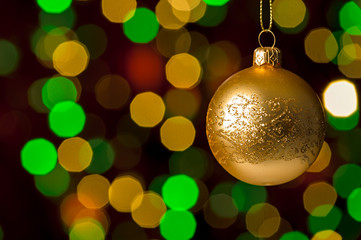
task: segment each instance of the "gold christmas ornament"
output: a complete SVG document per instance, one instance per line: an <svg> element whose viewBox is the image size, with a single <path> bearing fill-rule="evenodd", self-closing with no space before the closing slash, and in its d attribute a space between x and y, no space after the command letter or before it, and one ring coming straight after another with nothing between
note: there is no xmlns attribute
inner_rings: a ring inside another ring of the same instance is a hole
<svg viewBox="0 0 361 240"><path fill-rule="evenodd" d="M301 78L295 74L281 67L281 53L279 49L274 47L275 37L271 30L271 22L268 29L263 28L261 13L261 24L262 30L259 36L260 47L254 51L253 66L236 73L226 80L217 90L211 100L208 108L206 129L208 141L213 154L224 169L239 180L256 185L277 185L291 181L304 173L317 157L323 143L325 134L325 119L322 105L318 97L311 87ZM260 40L261 34L270 32L274 39L273 47L263 47ZM272 9L271 0L270 1L270 9Z"/></svg>

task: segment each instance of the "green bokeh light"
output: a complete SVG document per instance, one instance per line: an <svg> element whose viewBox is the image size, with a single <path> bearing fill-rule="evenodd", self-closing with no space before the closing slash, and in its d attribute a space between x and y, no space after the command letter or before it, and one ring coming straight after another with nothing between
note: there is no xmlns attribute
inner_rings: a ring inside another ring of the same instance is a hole
<svg viewBox="0 0 361 240"><path fill-rule="evenodd" d="M115 155L114 156L114 151L112 147L108 142L104 140L99 138L95 138L88 141L93 150L93 155L91 163L87 169L86 168L86 172L91 173L96 173L101 174L105 172L111 168L113 164Z"/></svg>
<svg viewBox="0 0 361 240"><path fill-rule="evenodd" d="M132 41L136 43L147 43L154 39L158 33L159 27L159 23L154 12L146 8L137 8L135 11L134 16L127 21L123 24L124 34Z"/></svg>
<svg viewBox="0 0 361 240"><path fill-rule="evenodd" d="M359 110L357 109L354 113L347 117L336 117L331 115L330 113L326 112L327 119L329 124L335 129L337 130L346 131L350 130L354 128L358 125L359 119Z"/></svg>
<svg viewBox="0 0 361 240"><path fill-rule="evenodd" d="M69 8L60 14L53 14L42 11L40 11L39 16L39 24L41 28L48 32L55 28L62 27L66 27L70 29L73 28L75 20L75 14L72 8Z"/></svg>
<svg viewBox="0 0 361 240"><path fill-rule="evenodd" d="M171 175L165 174L161 175L160 175L154 178L149 185L149 190L150 190L159 194L160 195L162 195L162 188L164 184L170 176Z"/></svg>
<svg viewBox="0 0 361 240"><path fill-rule="evenodd" d="M46 175L55 168L57 160L57 151L55 147L52 143L45 139L41 138L37 138L29 141L24 146L21 151L21 163L25 170L34 175Z"/></svg>
<svg viewBox="0 0 361 240"><path fill-rule="evenodd" d="M237 239L235 240L262 240L262 238L255 237L255 236L248 232L246 232L241 234L237 237Z"/></svg>
<svg viewBox="0 0 361 240"><path fill-rule="evenodd" d="M59 165L57 165L51 172L46 175L40 176L35 176L34 178L36 187L43 195L51 197L57 197L61 195L66 192L69 186L70 182L70 174L63 168Z"/></svg>
<svg viewBox="0 0 361 240"><path fill-rule="evenodd" d="M167 179L162 188L162 193L163 199L167 206L175 210L188 210L196 204L198 198L199 192L198 187L196 183L193 179L186 175L181 174L179 175L174 175Z"/></svg>
<svg viewBox="0 0 361 240"><path fill-rule="evenodd" d="M44 85L42 89L42 98L44 105L51 109L58 103L65 101L73 101L75 102L77 98L77 90L73 82L68 79L64 77L60 76L61 77L55 77L48 80Z"/></svg>
<svg viewBox="0 0 361 240"><path fill-rule="evenodd" d="M342 212L337 206L333 206L331 210L326 216L322 217L318 217L310 215L309 215L308 219L308 223L309 231L313 234L314 234L320 231L329 229L331 230L335 230L338 226L339 225L342 218ZM325 211L321 208L325 208L329 209L331 205L322 205L318 207L316 207L314 211L320 211L324 212Z"/></svg>
<svg viewBox="0 0 361 240"><path fill-rule="evenodd" d="M262 203L266 201L267 197L267 192L265 187L252 185L239 181L233 186L232 191L232 196L236 204L236 205L240 212L246 212L255 204Z"/></svg>
<svg viewBox="0 0 361 240"><path fill-rule="evenodd" d="M211 196L209 199L209 203L212 210L218 217L225 218L233 218L238 215L238 210L232 197L226 194L222 193L218 194L216 194Z"/></svg>
<svg viewBox="0 0 361 240"><path fill-rule="evenodd" d="M356 162L360 163L361 161L361 157L360 159L361 153L360 143L361 141L361 130L360 128L356 128L352 130L347 132L342 132L342 133L338 140L337 145L337 149L339 154L343 159L348 161L351 162Z"/></svg>
<svg viewBox="0 0 361 240"><path fill-rule="evenodd" d="M229 0L203 0L207 5L214 6L222 6L229 2Z"/></svg>
<svg viewBox="0 0 361 240"><path fill-rule="evenodd" d="M83 129L85 124L86 117L84 111L81 106L74 102L70 101L65 101L56 104L52 109L49 115L49 122L50 128L57 136L62 137L73 137L80 133Z"/></svg>
<svg viewBox="0 0 361 240"><path fill-rule="evenodd" d="M202 179L206 175L208 168L208 163L209 165L207 153L202 149L194 147L191 147L186 150L182 152L177 152L173 153L169 161L169 165L170 173L174 175L175 174L185 174L193 178Z"/></svg>
<svg viewBox="0 0 361 240"><path fill-rule="evenodd" d="M19 59L19 53L15 45L12 43L6 40L2 39L0 39L0 76L5 76L10 74L14 72L18 65Z"/></svg>
<svg viewBox="0 0 361 240"><path fill-rule="evenodd" d="M92 24L88 24L86 25L81 26L77 29L76 33L80 41L85 45L86 45L88 50L90 54L90 58L92 59L96 59L97 58L103 54L106 48L108 40L107 41L107 36L102 28L96 25Z"/></svg>
<svg viewBox="0 0 361 240"><path fill-rule="evenodd" d="M72 0L37 0L37 2L40 8L47 13L58 14L63 12L71 6Z"/></svg>
<svg viewBox="0 0 361 240"><path fill-rule="evenodd" d="M204 15L197 23L202 26L209 27L213 27L217 26L224 21L227 15L228 10L228 6L226 5L222 6L208 6Z"/></svg>
<svg viewBox="0 0 361 240"><path fill-rule="evenodd" d="M347 200L347 208L348 212L352 218L359 222L361 222L361 188L359 187L360 188L355 188L348 197Z"/></svg>
<svg viewBox="0 0 361 240"><path fill-rule="evenodd" d="M347 1L341 9L339 15L340 24L344 31L348 32L349 34L356 35L361 35L361 10L359 6L353 1Z"/></svg>
<svg viewBox="0 0 361 240"><path fill-rule="evenodd" d="M86 218L76 221L75 223L71 228L69 234L69 239L72 240L101 240L105 239L105 232L102 226L99 222L94 219L90 218Z"/></svg>
<svg viewBox="0 0 361 240"><path fill-rule="evenodd" d="M294 232L290 232L283 234L281 238L279 239L282 240L309 240L309 238L304 234L298 231L292 231Z"/></svg>
<svg viewBox="0 0 361 240"><path fill-rule="evenodd" d="M168 210L164 215L161 220L160 225L160 230L161 234L165 239L174 240L184 240L191 239L196 231L196 227L197 223L192 213L185 211Z"/></svg>
<svg viewBox="0 0 361 240"><path fill-rule="evenodd" d="M333 176L333 185L335 189L339 196L343 198L347 198L352 191L357 188L361 185L361 167L355 164L347 164L340 166L336 171Z"/></svg>

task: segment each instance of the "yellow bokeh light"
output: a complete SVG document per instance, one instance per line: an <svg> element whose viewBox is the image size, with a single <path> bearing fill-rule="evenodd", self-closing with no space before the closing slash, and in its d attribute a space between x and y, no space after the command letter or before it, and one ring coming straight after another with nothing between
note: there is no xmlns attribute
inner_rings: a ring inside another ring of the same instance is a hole
<svg viewBox="0 0 361 240"><path fill-rule="evenodd" d="M354 113L358 108L357 102L358 100L357 91L353 83L349 81L345 80L337 80L339 81L334 81L329 84L326 88L323 95L323 99L326 110L334 116L339 117L347 117Z"/></svg>
<svg viewBox="0 0 361 240"><path fill-rule="evenodd" d="M198 84L201 78L202 73L202 69L200 64L198 60L190 54L186 53L182 53L175 55L167 62L166 67L166 75L167 79L174 87L181 88L185 89L192 88Z"/></svg>
<svg viewBox="0 0 361 240"><path fill-rule="evenodd" d="M196 89L192 91L177 89L172 89L167 92L165 96L165 100L167 112L174 116L179 115L184 116L188 118L191 118L195 116L199 110L201 102L200 99L200 94Z"/></svg>
<svg viewBox="0 0 361 240"><path fill-rule="evenodd" d="M104 207L109 201L108 194L109 189L110 185L109 181L104 177L98 174L93 174L84 177L79 183L77 187L77 193L79 201L86 207L92 209L96 209Z"/></svg>
<svg viewBox="0 0 361 240"><path fill-rule="evenodd" d="M294 28L301 24L305 18L307 9L303 1L301 0L275 0L273 3L273 17L275 22L280 26L284 28Z"/></svg>
<svg viewBox="0 0 361 240"><path fill-rule="evenodd" d="M122 176L115 179L112 183L109 189L109 201L113 208L120 212L131 212L131 207L133 202L138 195L143 195L143 188L139 180L131 176L127 175L126 176ZM139 202L142 199L138 199Z"/></svg>
<svg viewBox="0 0 361 240"><path fill-rule="evenodd" d="M90 164L92 159L93 152L91 147L89 143L85 140L79 137L75 137L64 140L61 144L58 149L58 159L61 166L65 169L70 172L78 172L82 171L87 168Z"/></svg>
<svg viewBox="0 0 361 240"><path fill-rule="evenodd" d="M347 77L352 78L360 78L361 76L361 68L359 67L361 63L361 47L359 44L351 43L350 44L344 45L339 54L337 59L338 63L338 67L341 72Z"/></svg>
<svg viewBox="0 0 361 240"><path fill-rule="evenodd" d="M191 43L191 38L189 33L186 28L181 28L177 30L170 30L163 28L159 31L159 32L156 38L156 42L158 51L164 56L169 58L174 55L179 53L186 52L189 50Z"/></svg>
<svg viewBox="0 0 361 240"><path fill-rule="evenodd" d="M318 156L311 166L307 169L307 172L320 172L324 170L329 165L331 158L331 150L329 146L326 141L324 141L322 147Z"/></svg>
<svg viewBox="0 0 361 240"><path fill-rule="evenodd" d="M53 63L54 67L61 75L66 76L76 76L83 72L86 68L88 64L89 60L89 53L86 47L81 43L77 41L66 41L57 46L53 54Z"/></svg>
<svg viewBox="0 0 361 240"><path fill-rule="evenodd" d="M187 23L180 20L175 16L173 12L173 8L167 0L160 0L157 5L155 11L158 20L160 25L163 27L167 29L171 29L176 30L174 29L179 29L185 25Z"/></svg>
<svg viewBox="0 0 361 240"><path fill-rule="evenodd" d="M167 210L167 208L161 196L154 192L145 192L144 195L140 194L135 198L131 206L131 212L133 220L140 226L144 228L154 228L159 226L161 218Z"/></svg>
<svg viewBox="0 0 361 240"><path fill-rule="evenodd" d="M249 210L246 215L246 223L248 231L252 233L255 237L266 238L270 237L278 231L280 225L281 219L280 215L277 209L273 205L266 203L260 203L252 206Z"/></svg>
<svg viewBox="0 0 361 240"><path fill-rule="evenodd" d="M137 7L137 1L135 0L102 0L102 10L103 14L109 21L117 23L123 23L127 21L134 15L136 7Z"/></svg>
<svg viewBox="0 0 361 240"><path fill-rule="evenodd" d="M137 124L142 127L153 127L159 123L163 119L165 111L165 106L162 98L158 95L152 92L145 92L135 96L130 105L130 112L132 120Z"/></svg>
<svg viewBox="0 0 361 240"><path fill-rule="evenodd" d="M84 218L86 219L81 219L75 222L73 226L71 228L69 232L69 240L90 239L98 240L102 240L105 239L105 233L103 228L99 222L94 219L90 218Z"/></svg>
<svg viewBox="0 0 361 240"><path fill-rule="evenodd" d="M338 44L333 34L329 29L325 28L317 28L309 32L305 39L304 45L305 47L305 51L308 57L313 61L317 63L327 63L334 59L337 55L339 49Z"/></svg>
<svg viewBox="0 0 361 240"><path fill-rule="evenodd" d="M327 215L334 205L337 199L337 194L335 190L332 186L325 182L318 182L310 185L305 191L303 195L303 202L305 210L309 213L314 216L321 217L323 217ZM324 205L328 205L324 207L323 206L322 211L313 211L318 207Z"/></svg>
<svg viewBox="0 0 361 240"><path fill-rule="evenodd" d="M173 13L180 21L185 22L196 22L204 16L207 8L207 4L203 1L201 1L194 9L185 11L174 8L172 9Z"/></svg>
<svg viewBox="0 0 361 240"><path fill-rule="evenodd" d="M101 209L92 209L84 208L76 214L74 221L75 222L80 221L78 220L90 218L95 220L100 223L105 231L106 232L108 231L110 223L107 215L105 211Z"/></svg>
<svg viewBox="0 0 361 240"><path fill-rule="evenodd" d="M179 116L173 117L166 120L162 126L160 130L161 141L163 145L172 151L183 151L192 145L195 137L196 131L194 127L192 122L186 118Z"/></svg>
<svg viewBox="0 0 361 240"><path fill-rule="evenodd" d="M318 232L313 236L311 240L341 240L343 239L341 235L338 233L332 230L324 230L319 232Z"/></svg>
<svg viewBox="0 0 361 240"><path fill-rule="evenodd" d="M201 0L185 0L181 1L177 0L168 0L172 7L180 11L190 11L197 7L200 4Z"/></svg>

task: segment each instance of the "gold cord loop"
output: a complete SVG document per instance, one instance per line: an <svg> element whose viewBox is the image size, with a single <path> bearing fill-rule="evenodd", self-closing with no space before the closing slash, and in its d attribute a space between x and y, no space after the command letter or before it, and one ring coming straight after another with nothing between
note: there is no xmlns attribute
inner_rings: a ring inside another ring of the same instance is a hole
<svg viewBox="0 0 361 240"><path fill-rule="evenodd" d="M261 36L263 33L267 33L267 32L272 34L273 39L273 43L271 47L273 48L274 47L276 42L276 38L274 34L271 30L267 29L263 29L259 34L258 36L258 40L260 47L264 48L262 47L264 47L261 42Z"/></svg>

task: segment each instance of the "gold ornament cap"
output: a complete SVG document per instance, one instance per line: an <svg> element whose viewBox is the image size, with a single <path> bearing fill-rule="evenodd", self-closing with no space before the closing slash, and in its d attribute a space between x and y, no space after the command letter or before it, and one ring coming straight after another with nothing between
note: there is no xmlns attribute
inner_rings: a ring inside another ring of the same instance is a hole
<svg viewBox="0 0 361 240"><path fill-rule="evenodd" d="M254 50L253 61L253 66L261 66L266 64L275 67L280 67L281 65L281 52L278 48L274 47L260 47Z"/></svg>

